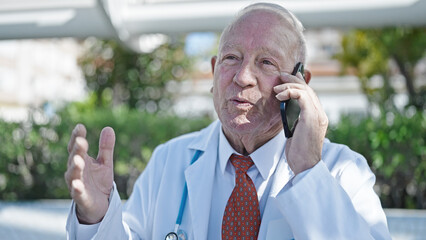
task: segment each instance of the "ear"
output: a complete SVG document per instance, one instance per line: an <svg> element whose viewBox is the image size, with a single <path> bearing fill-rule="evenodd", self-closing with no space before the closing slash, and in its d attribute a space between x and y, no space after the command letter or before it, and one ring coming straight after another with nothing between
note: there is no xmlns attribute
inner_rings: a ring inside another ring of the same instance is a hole
<svg viewBox="0 0 426 240"><path fill-rule="evenodd" d="M215 66L215 64L217 60L217 56L213 56L211 59L211 64L212 74L214 74Z"/></svg>
<svg viewBox="0 0 426 240"><path fill-rule="evenodd" d="M211 65L212 73L214 76L215 65L217 60L217 56L213 56L211 59ZM213 85L210 90L211 93L213 93Z"/></svg>
<svg viewBox="0 0 426 240"><path fill-rule="evenodd" d="M304 72L305 77L305 81L308 85L311 79L311 72L309 70L305 69Z"/></svg>

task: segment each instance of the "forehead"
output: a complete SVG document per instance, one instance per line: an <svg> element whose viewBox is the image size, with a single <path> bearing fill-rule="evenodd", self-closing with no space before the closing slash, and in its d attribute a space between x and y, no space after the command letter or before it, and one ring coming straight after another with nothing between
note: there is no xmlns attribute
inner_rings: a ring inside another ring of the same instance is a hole
<svg viewBox="0 0 426 240"><path fill-rule="evenodd" d="M242 45L249 47L256 48L257 50L268 51L273 53L276 52L277 48L285 50L293 49L297 41L296 33L289 22L277 13L269 10L258 9L244 14L240 17L229 27L225 30L222 36L219 51L235 48Z"/></svg>

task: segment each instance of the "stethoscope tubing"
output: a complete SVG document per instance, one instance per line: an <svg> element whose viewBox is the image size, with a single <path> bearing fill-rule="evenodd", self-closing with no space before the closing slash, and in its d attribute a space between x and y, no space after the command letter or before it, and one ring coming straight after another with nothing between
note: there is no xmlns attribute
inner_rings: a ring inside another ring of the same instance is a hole
<svg viewBox="0 0 426 240"><path fill-rule="evenodd" d="M187 199L188 194L188 190L186 180L185 183L182 194L179 210L175 225L174 232L167 234L166 236L166 240L168 235L171 234L175 233L177 237L178 236L177 234L180 226L182 222L183 215ZM197 150L194 155L190 163L191 166L195 161L197 161L200 156L202 152L201 150Z"/></svg>

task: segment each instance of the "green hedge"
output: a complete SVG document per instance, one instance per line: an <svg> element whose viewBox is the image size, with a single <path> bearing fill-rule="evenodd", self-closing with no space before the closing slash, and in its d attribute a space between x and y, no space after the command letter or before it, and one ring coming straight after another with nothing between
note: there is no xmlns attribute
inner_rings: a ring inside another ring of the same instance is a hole
<svg viewBox="0 0 426 240"><path fill-rule="evenodd" d="M99 133L104 126L110 126L115 129L117 140L115 150L115 179L122 197L127 198L131 192L133 184L151 156L153 149L159 144L184 133L201 129L212 121L208 118L185 119L165 114L150 114L125 107L112 109L95 107L89 102L83 103L75 103L68 106L54 116L48 119L38 110L33 111L32 118L23 123L7 123L0 120L0 199L5 200L52 198L70 198L63 176L68 156L66 148L72 130L78 122L86 125L88 132L87 136L90 146L89 152L93 156L97 155ZM413 208L426 208L426 149L425 145L426 129L426 120L423 112L413 111L404 113L393 112L378 118L371 117L361 118L348 115L343 117L337 125L330 127L327 135L332 141L345 144L366 157L377 178L376 189L380 196L384 207Z"/></svg>
<svg viewBox="0 0 426 240"><path fill-rule="evenodd" d="M102 109L94 108L88 104L75 103L70 105L49 120L43 117L40 111L34 111L31 119L24 123L9 123L0 121L0 173L0 199L7 200L51 198L70 198L63 176L66 169L68 155L67 146L71 131L77 123L83 123L88 130L87 137L90 147L89 151L92 156L97 156L98 140L101 129L105 126L112 126L116 133L116 145L114 155L115 180L122 197L127 198L131 192L134 182L146 165L154 148L161 143L181 134L201 129L212 121L207 118L195 118L189 119L161 114L150 114L129 108Z"/></svg>
<svg viewBox="0 0 426 240"><path fill-rule="evenodd" d="M336 126L330 127L328 134L330 140L348 145L354 150L360 153L366 157L377 178L375 189L379 194L384 207L401 208L426 208L426 149L425 145L426 133L426 120L423 112L412 109L403 113L397 112L388 112L384 116L377 118L373 117L361 118L361 119L354 116L344 116Z"/></svg>

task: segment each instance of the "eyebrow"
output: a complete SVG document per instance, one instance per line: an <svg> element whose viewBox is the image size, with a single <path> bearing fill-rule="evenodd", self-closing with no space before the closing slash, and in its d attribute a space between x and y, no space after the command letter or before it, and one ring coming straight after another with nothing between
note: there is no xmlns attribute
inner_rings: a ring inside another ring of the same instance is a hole
<svg viewBox="0 0 426 240"><path fill-rule="evenodd" d="M220 45L219 51L221 50L225 50L232 49L236 47L236 44L224 43L224 45L223 43L221 47Z"/></svg>
<svg viewBox="0 0 426 240"><path fill-rule="evenodd" d="M265 47L261 47L260 50L263 53L265 53L272 56L277 58L280 59L284 60L284 54L283 56L282 51L271 51L270 49Z"/></svg>
<svg viewBox="0 0 426 240"><path fill-rule="evenodd" d="M282 53L281 55L281 51L279 52L275 51L271 51L270 49L265 47L261 47L260 50L260 52L265 53L272 56L280 59L284 59L284 55ZM222 45L221 50L224 51L231 49L238 48L238 44L226 43Z"/></svg>

